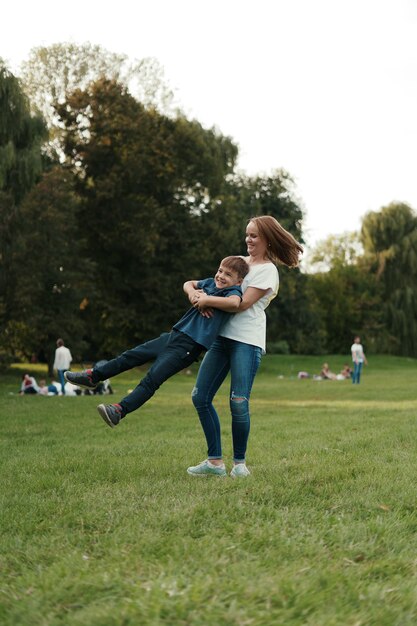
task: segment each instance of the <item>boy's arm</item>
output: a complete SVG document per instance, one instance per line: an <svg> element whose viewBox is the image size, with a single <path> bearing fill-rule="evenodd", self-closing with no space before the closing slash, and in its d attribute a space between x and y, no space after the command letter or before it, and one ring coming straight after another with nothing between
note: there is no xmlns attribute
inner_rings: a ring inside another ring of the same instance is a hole
<svg viewBox="0 0 417 626"><path fill-rule="evenodd" d="M198 281L194 280L189 280L191 281L186 281L183 286L183 290L188 297L189 301L193 306L196 302L196 295L203 292L201 291L203 290L198 290L197 287Z"/></svg>

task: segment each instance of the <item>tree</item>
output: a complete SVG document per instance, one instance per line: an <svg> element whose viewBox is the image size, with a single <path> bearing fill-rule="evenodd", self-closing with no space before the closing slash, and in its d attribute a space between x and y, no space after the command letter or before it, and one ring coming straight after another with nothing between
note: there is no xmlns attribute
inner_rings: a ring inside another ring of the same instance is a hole
<svg viewBox="0 0 417 626"><path fill-rule="evenodd" d="M374 274L380 282L383 296L383 309L385 321L389 334L386 338L385 350L399 354L417 357L417 218L416 214L409 205L401 203L392 203L379 211L368 213L363 220L361 233L364 249Z"/></svg>
<svg viewBox="0 0 417 626"><path fill-rule="evenodd" d="M355 265L362 254L363 256L363 248L360 242L359 233L355 232L346 232L341 235L331 235L316 245L312 253L309 263L309 268L313 273L326 271L340 267L345 267Z"/></svg>
<svg viewBox="0 0 417 626"><path fill-rule="evenodd" d="M100 79L114 80L131 89L137 99L147 107L155 107L166 112L172 112L173 104L173 94L165 80L163 70L157 60L152 58L130 61L126 55L113 53L100 46L89 43L80 44L61 43L43 47L38 47L31 50L28 60L22 64L21 73L22 84L33 108L41 112L47 122L50 133L49 155L55 152L61 155L62 128L56 111L57 107L66 101L68 95L78 89L85 90L92 83Z"/></svg>
<svg viewBox="0 0 417 626"><path fill-rule="evenodd" d="M76 213L79 200L75 194L70 174L64 173L60 167L56 167L43 175L42 179L25 198L19 210L21 230L25 245L15 257L20 271L16 277L16 295L12 318L9 323L9 334L14 336L14 351L28 357L34 353L47 361L51 375L54 352L57 338L62 336L71 347L74 357L81 356L86 347L83 341L85 323L84 312L93 296L95 288L91 279L94 268L85 256L85 244L73 218ZM20 336L10 331L16 327L20 329Z"/></svg>
<svg viewBox="0 0 417 626"><path fill-rule="evenodd" d="M21 269L16 259L24 246L20 225L19 204L38 178L42 170L41 145L46 135L45 126L41 118L30 114L28 101L22 91L18 80L7 69L4 65L0 64L0 330L4 338L3 344L4 348L9 341L7 333L11 331L10 324L13 319L17 291L16 286L17 278Z"/></svg>
<svg viewBox="0 0 417 626"><path fill-rule="evenodd" d="M22 91L19 81L0 62L0 191L9 195L11 202L18 203L34 183L42 168L40 147L46 136L46 129L42 118L38 115L30 115L29 103Z"/></svg>
<svg viewBox="0 0 417 626"><path fill-rule="evenodd" d="M231 140L181 116L174 119L148 109L134 99L125 87L115 82L101 79L83 91L77 90L57 109L65 129L63 146L67 157L66 164L77 178L77 189L83 201L77 216L79 227L85 232L90 254L99 269L96 279L99 296L92 304L95 322L92 334L95 345L100 345L106 354L113 353L133 341L146 339L157 331L168 329L185 306L180 286L189 276L196 253L192 244L198 240L198 217L221 187L225 176L232 170L237 151Z"/></svg>

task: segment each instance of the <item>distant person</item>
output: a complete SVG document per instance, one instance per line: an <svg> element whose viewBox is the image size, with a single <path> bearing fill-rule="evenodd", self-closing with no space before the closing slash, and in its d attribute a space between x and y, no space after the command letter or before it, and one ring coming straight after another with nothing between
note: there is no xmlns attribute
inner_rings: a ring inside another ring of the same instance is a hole
<svg viewBox="0 0 417 626"><path fill-rule="evenodd" d="M329 367L328 363L324 363L321 370L320 375L322 379L329 380L336 380L337 378L336 374L333 373L329 368Z"/></svg>
<svg viewBox="0 0 417 626"><path fill-rule="evenodd" d="M345 379L349 379L351 378L353 374L353 370L352 369L348 364L344 364L344 365L340 373L340 376Z"/></svg>
<svg viewBox="0 0 417 626"><path fill-rule="evenodd" d="M354 342L351 347L353 365L352 384L359 384L362 370L363 364L367 364L367 360L364 352L363 347L360 342L360 337L355 335Z"/></svg>
<svg viewBox="0 0 417 626"><path fill-rule="evenodd" d="M37 383L35 378L26 373L22 377L22 381L20 391L20 395L29 394L37 394L39 391L39 387Z"/></svg>
<svg viewBox="0 0 417 626"><path fill-rule="evenodd" d="M39 384L39 389L38 393L41 395L47 396L48 394L48 387L46 384L46 380L44 379L40 379Z"/></svg>
<svg viewBox="0 0 417 626"><path fill-rule="evenodd" d="M55 352L55 358L53 367L57 372L60 383L61 384L62 394L65 395L65 387L66 381L64 375L65 372L69 370L72 360L72 356L70 350L66 347L65 347L63 339L59 338L57 341L57 348Z"/></svg>

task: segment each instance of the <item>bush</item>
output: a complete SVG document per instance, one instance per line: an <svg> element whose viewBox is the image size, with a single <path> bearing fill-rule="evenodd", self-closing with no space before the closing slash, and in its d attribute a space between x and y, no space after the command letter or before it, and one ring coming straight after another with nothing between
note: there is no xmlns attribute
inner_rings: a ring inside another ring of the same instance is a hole
<svg viewBox="0 0 417 626"><path fill-rule="evenodd" d="M267 353L272 354L290 354L290 348L288 342L285 340L281 340L279 341L267 343Z"/></svg>

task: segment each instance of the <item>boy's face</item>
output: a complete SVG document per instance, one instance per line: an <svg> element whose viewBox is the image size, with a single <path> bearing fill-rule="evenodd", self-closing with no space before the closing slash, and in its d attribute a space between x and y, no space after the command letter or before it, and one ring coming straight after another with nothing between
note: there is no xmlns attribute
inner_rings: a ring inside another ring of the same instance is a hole
<svg viewBox="0 0 417 626"><path fill-rule="evenodd" d="M224 288L236 285L240 285L242 281L237 272L225 266L221 263L219 268L214 278L215 282L217 288Z"/></svg>

